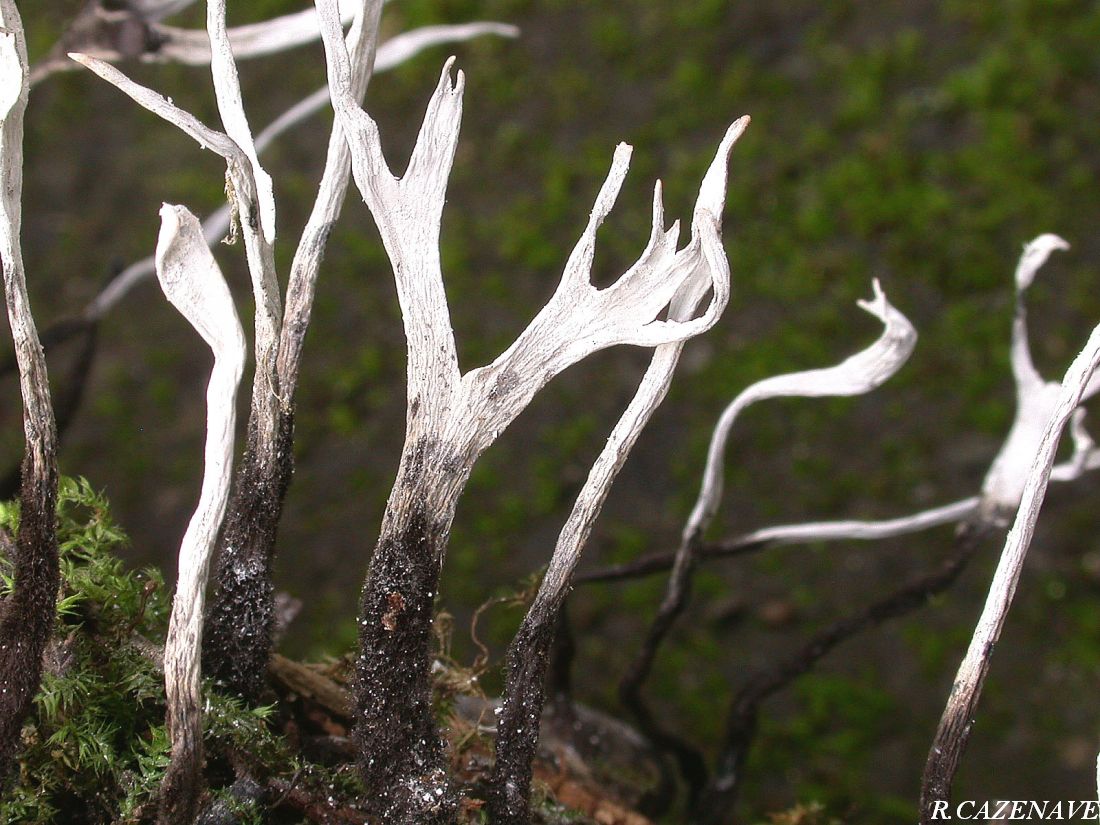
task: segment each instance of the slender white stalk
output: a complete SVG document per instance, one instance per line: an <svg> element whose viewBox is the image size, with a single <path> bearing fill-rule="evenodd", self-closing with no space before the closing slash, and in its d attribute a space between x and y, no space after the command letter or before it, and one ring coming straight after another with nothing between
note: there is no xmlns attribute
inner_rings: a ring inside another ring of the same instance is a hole
<svg viewBox="0 0 1100 825"><path fill-rule="evenodd" d="M616 478L641 433L667 394L685 342L679 341L658 346L635 395L617 423L595 462L561 532L538 594L538 601L550 601L564 594L597 518ZM720 219L724 207L729 153L749 123L749 117L743 117L730 126L704 179L695 206L695 218L700 221ZM697 269L672 298L669 318L675 321L688 321L697 313L699 304L711 286L704 270ZM654 201L654 234L664 231L659 182ZM709 260L710 267L720 269L727 266L723 260ZM703 231L700 226L693 226L694 235Z"/></svg>
<svg viewBox="0 0 1100 825"><path fill-rule="evenodd" d="M898 518L882 520L852 520L813 522L762 528L742 535L735 540L737 544L753 544L759 542L779 545L812 543L818 541L855 540L878 540L892 538L963 521L977 512L980 499L976 495L952 503Z"/></svg>
<svg viewBox="0 0 1100 825"><path fill-rule="evenodd" d="M952 781L968 738L974 714L989 667L992 653L1002 631L1034 533L1039 514L1051 476L1055 456L1063 430L1074 416L1092 376L1100 363L1100 324L1092 332L1086 345L1067 370L1040 438L1032 464L1027 472L1014 522L1008 534L982 610L967 650L958 670L937 731L925 770L922 791L922 811L926 822L931 805L948 797Z"/></svg>
<svg viewBox="0 0 1100 825"><path fill-rule="evenodd" d="M162 221L156 255L158 279L167 298L195 328L214 353L214 363L207 391L208 422L204 458L204 474L199 501L180 546L177 584L165 647L165 669L169 728L174 760L199 760L201 752L201 705L200 698L202 621L210 560L225 512L230 483L234 447L235 399L244 367L246 344L227 284L204 239L198 220L185 207L166 205L161 210ZM187 774L197 769L192 764L175 767Z"/></svg>
<svg viewBox="0 0 1100 825"><path fill-rule="evenodd" d="M256 308L254 345L256 366L253 382L251 426L255 426L260 445L274 445L278 428L280 393L276 367L282 314L282 296L275 267L274 247L276 214L272 180L260 164L243 104L236 65L226 28L225 0L207 0L207 25L212 54L211 73L219 111L226 133L247 159L247 164L230 164L226 185L234 190L243 185L242 193L230 192L230 204L237 206Z"/></svg>
<svg viewBox="0 0 1100 825"><path fill-rule="evenodd" d="M276 406L279 398L274 378L281 310L281 298L275 271L272 245L266 236L268 222L274 223L273 200L265 207L271 194L263 194L266 184L259 184L251 157L255 154L247 124L239 104L235 68L219 60L213 69L223 119L246 145L245 149L233 138L208 126L158 93L132 81L111 64L86 55L70 54L72 58L114 85L142 106L183 131L205 148L210 148L227 160L227 192L230 206L239 217L256 303L256 338L257 368L253 389L253 403L260 411L257 420L258 438L263 442L274 442L275 436ZM224 37L220 36L215 20L212 26L212 38L220 38L224 47ZM224 48L215 50L224 56Z"/></svg>
<svg viewBox="0 0 1100 825"><path fill-rule="evenodd" d="M193 139L204 149L210 149L225 159L228 165L248 165L247 157L236 143L223 133L205 125L190 113L176 106L162 95L135 82L109 63L86 54L70 53L69 58L89 69L101 78L114 86L144 108L178 128Z"/></svg>
<svg viewBox="0 0 1100 825"><path fill-rule="evenodd" d="M24 407L24 426L27 446L40 466L55 449L55 437L46 366L30 306L21 246L24 115L28 100L25 42L17 8L8 0L0 6L0 68L0 180L0 254L9 323L19 364L20 386Z"/></svg>
<svg viewBox="0 0 1100 825"><path fill-rule="evenodd" d="M56 457L57 437L46 363L29 302L20 238L22 207L24 117L29 91L26 44L20 13L13 0L0 0L0 215L0 258L2 262L4 299L18 367L25 443L20 485L21 513L15 552L10 557L14 565L14 589L0 611L0 761L0 782L8 775L21 744L21 730L41 681L43 652L54 630L54 605L60 583L56 528L57 466Z"/></svg>
<svg viewBox="0 0 1100 825"><path fill-rule="evenodd" d="M504 24L491 22L478 22L466 24L431 26L400 34L378 46L373 72L375 74L391 70L432 46L463 41L486 35L510 37L518 36L518 28ZM88 320L98 320L106 316L136 286L155 274L154 257L150 256L132 263L111 280L108 284L86 307L83 314ZM254 138L257 154L261 156L277 138L330 104L329 89L327 85L299 101L277 117ZM222 240L230 229L232 211L228 203L203 220L203 232L208 244L212 245Z"/></svg>
<svg viewBox="0 0 1100 825"><path fill-rule="evenodd" d="M314 204L296 247L287 288L287 299L279 345L279 357L276 366L280 388L286 399L292 397L296 389L305 334L309 324L320 267L333 226L339 217L346 194L351 173L350 152L338 122L334 122L329 138L324 169ZM364 0L345 42L352 68L350 82L351 92L357 104L361 103L373 73L383 0Z"/></svg>
<svg viewBox="0 0 1100 825"><path fill-rule="evenodd" d="M733 424L744 409L761 400L780 397L806 397L851 396L867 393L883 384L907 361L915 346L917 334L910 322L888 302L877 280L873 284L875 296L872 301L859 301L858 306L879 319L884 325L883 333L872 345L833 367L774 376L753 384L738 395L723 412L712 436L699 495L683 531L685 545L691 536L699 535L709 526L720 504L723 482L725 451Z"/></svg>
<svg viewBox="0 0 1100 825"><path fill-rule="evenodd" d="M211 72L218 107L226 134L232 139L248 158L259 202L259 212L264 242L269 246L275 241L275 203L271 178L259 163L251 131L244 108L233 50L226 27L226 9L225 0L207 0L207 19L208 35L211 48ZM277 297L278 291L272 266L271 276Z"/></svg>
<svg viewBox="0 0 1100 825"><path fill-rule="evenodd" d="M1045 381L1033 364L1028 341L1025 295L1037 272L1054 250L1066 250L1070 245L1057 235L1043 234L1025 246L1015 273L1016 295L1016 310L1012 328L1011 361L1016 387L1016 409L1013 424L982 485L983 515L994 521L1004 521L1019 503L1026 479L1037 449L1060 393L1059 383Z"/></svg>

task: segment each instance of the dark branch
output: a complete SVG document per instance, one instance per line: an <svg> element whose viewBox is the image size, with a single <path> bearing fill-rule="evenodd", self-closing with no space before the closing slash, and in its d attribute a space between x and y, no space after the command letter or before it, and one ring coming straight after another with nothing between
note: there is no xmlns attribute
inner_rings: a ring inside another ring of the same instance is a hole
<svg viewBox="0 0 1100 825"><path fill-rule="evenodd" d="M918 577L861 610L832 624L816 634L794 654L785 660L752 676L731 701L722 748L717 759L715 771L695 807L695 820L702 825L718 825L732 808L741 782L743 765L753 742L761 703L813 668L817 663L841 643L866 630L919 609L933 597L950 588L978 550L989 530L965 523L957 532L955 553L936 570Z"/></svg>

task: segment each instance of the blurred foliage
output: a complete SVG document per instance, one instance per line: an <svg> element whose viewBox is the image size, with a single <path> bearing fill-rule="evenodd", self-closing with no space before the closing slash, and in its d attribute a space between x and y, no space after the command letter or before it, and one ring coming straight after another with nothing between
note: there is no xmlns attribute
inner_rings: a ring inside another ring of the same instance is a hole
<svg viewBox="0 0 1100 825"><path fill-rule="evenodd" d="M1008 338L1012 307L1011 272L1022 243L1042 232L1057 231L1075 246L1051 261L1031 295L1032 343L1043 374L1058 377L1099 315L1100 236L1094 229L1100 205L1100 7L1086 0L810 2L771 3L525 0L404 0L386 7L385 33L436 23L495 18L522 26L519 41L485 39L453 47L467 76L464 123L444 221L442 256L463 368L488 361L509 343L550 293L619 140L635 145L632 173L598 244L595 279L605 284L634 260L648 232L650 186L662 178L669 217L687 216L701 174L729 120L748 112L754 122L733 153L726 221L735 292L722 324L687 348L679 379L615 488L588 553L604 563L672 547L695 493L709 432L722 406L746 384L770 374L834 363L878 333L853 305L876 276L922 334L913 360L887 387L861 400L776 402L746 415L731 445L722 533L779 521L900 514L974 493L1012 417ZM318 653L352 641L356 593L396 465L403 420L403 339L388 268L369 217L353 194L330 246L307 349L297 420L297 472L280 535L279 584L307 602L287 644ZM870 821L903 821L897 799L913 799L920 764L990 570L986 559L926 613L840 651L818 676L770 704L745 800L752 811L773 810L819 793L832 804L851 800ZM73 73L36 89L29 114L25 249L40 323L73 313L95 292L112 263L150 254L161 199L213 210L222 195L218 163L93 79ZM997 774L963 771L962 787L974 795L1084 798L1091 771L1070 746L1094 720L1072 702L1098 675L1094 479L1067 491L1053 490L1016 615L1000 648L970 759L999 765ZM197 490L206 356L151 288L144 288L108 319L87 406L65 444L64 466L104 480L136 543L129 556L168 571ZM700 582L699 599L663 657L650 690L672 723L714 746L725 699L742 679L828 619L941 558L950 536L944 532L868 548L796 548L717 567ZM441 597L462 628L477 604L544 564L589 465L637 383L645 354L616 350L556 380L476 468L453 533ZM664 587L657 578L576 593L582 698L614 708L614 685ZM444 53L438 50L375 80L367 97L395 170L402 168ZM319 171L327 117L281 140L268 160L280 194L281 271L285 271ZM323 82L318 48L241 66L253 124L263 123ZM142 66L132 71L211 123L218 121L202 68ZM78 3L47 0L26 11L34 51L41 55ZM498 654L518 623L519 611L499 609L485 617L483 633ZM231 9L238 23L301 7L298 0L267 0ZM238 249L224 252L246 324L250 297ZM770 627L758 607L779 598L797 605L793 625ZM1 446L18 456L18 421L5 418ZM472 645L456 633L456 656L468 660ZM1053 716L1047 706L1055 693L1069 704Z"/></svg>

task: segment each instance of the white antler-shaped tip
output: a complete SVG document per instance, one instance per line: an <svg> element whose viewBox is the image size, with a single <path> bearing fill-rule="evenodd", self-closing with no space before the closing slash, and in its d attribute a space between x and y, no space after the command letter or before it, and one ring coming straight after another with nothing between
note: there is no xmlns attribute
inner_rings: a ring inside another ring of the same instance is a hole
<svg viewBox="0 0 1100 825"><path fill-rule="evenodd" d="M886 322L886 314L889 306L878 278L874 278L872 282L873 297L869 300L865 299L858 299L857 304L860 308L874 315L884 322Z"/></svg>
<svg viewBox="0 0 1100 825"><path fill-rule="evenodd" d="M1071 245L1065 240L1056 234L1047 233L1037 237L1025 246L1015 273L1016 290L1023 291L1030 287L1038 270L1044 265L1053 251L1058 250L1067 251Z"/></svg>

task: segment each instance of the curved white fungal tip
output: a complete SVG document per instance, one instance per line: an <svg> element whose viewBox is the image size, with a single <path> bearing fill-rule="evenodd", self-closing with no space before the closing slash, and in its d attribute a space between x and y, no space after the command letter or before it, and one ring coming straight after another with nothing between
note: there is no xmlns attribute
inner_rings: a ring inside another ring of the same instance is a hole
<svg viewBox="0 0 1100 825"><path fill-rule="evenodd" d="M865 299L860 299L856 302L858 307L882 320L885 324L887 320L887 313L890 306L887 301L879 280L876 277L872 282L873 297L869 300Z"/></svg>
<svg viewBox="0 0 1100 825"><path fill-rule="evenodd" d="M454 91L457 85L452 81L451 74L452 69L456 62L456 55L451 55L445 60L441 73L439 83L437 87L437 93L442 93L445 91ZM461 80L461 71L459 71L459 77Z"/></svg>
<svg viewBox="0 0 1100 825"><path fill-rule="evenodd" d="M708 169L701 183L695 207L696 212L706 209L720 221L725 203L729 158L734 145L744 132L750 122L750 117L746 115L738 119L728 128Z"/></svg>
<svg viewBox="0 0 1100 825"><path fill-rule="evenodd" d="M235 363L244 361L244 339L233 301L224 278L203 236L201 223L186 207L164 203L160 209L161 223L155 257L155 263L158 280L166 297L199 333L219 358L226 357Z"/></svg>
<svg viewBox="0 0 1100 825"><path fill-rule="evenodd" d="M592 209L590 220L586 234L592 234L611 211L618 196L627 173L633 149L631 145L624 143L619 143L615 150L610 170L597 196Z"/></svg>
<svg viewBox="0 0 1100 825"><path fill-rule="evenodd" d="M1045 263L1053 251L1058 250L1064 251L1069 249L1070 245L1066 240L1055 234L1047 233L1039 236L1026 245L1018 263L1015 274L1016 289L1021 292L1029 288L1032 283L1037 272Z"/></svg>

